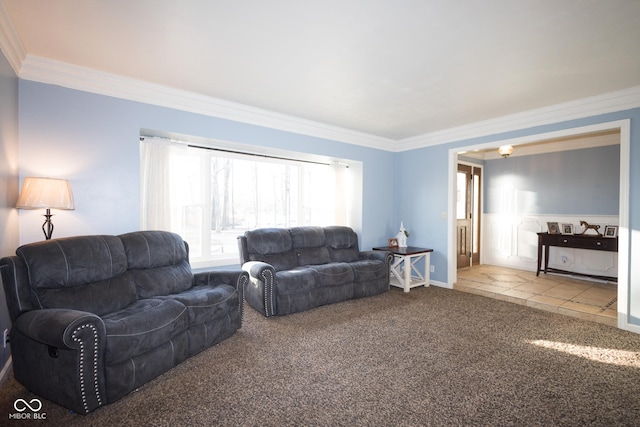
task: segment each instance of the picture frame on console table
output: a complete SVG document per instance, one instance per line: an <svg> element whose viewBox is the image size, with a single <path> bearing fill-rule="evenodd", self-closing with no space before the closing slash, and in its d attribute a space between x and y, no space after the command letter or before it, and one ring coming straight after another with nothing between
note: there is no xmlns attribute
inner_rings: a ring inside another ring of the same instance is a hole
<svg viewBox="0 0 640 427"><path fill-rule="evenodd" d="M562 224L562 233L560 234L567 235L573 235L574 233L574 225L572 224Z"/></svg>
<svg viewBox="0 0 640 427"><path fill-rule="evenodd" d="M550 234L560 234L560 228L558 222L547 222L548 232Z"/></svg>
<svg viewBox="0 0 640 427"><path fill-rule="evenodd" d="M617 237L618 231L618 226L614 226L606 225L604 231L604 237L609 238L613 238Z"/></svg>
<svg viewBox="0 0 640 427"><path fill-rule="evenodd" d="M388 241L388 247L398 247L399 245L398 243L398 239L394 237L395 238L389 238Z"/></svg>

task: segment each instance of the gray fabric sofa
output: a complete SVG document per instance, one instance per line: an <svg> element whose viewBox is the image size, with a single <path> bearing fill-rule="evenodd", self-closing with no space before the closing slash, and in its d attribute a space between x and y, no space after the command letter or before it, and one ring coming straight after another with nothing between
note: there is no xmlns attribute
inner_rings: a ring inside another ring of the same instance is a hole
<svg viewBox="0 0 640 427"><path fill-rule="evenodd" d="M267 317L278 315L285 315L340 301L378 294L389 290L389 267L393 257L389 251L359 251L357 234L350 228L338 226L324 227L309 227L265 228L248 231L238 237L241 267L250 274L250 281L245 290L245 299L249 305Z"/></svg>
<svg viewBox="0 0 640 427"><path fill-rule="evenodd" d="M248 280L247 273L240 271L215 271L192 274L188 258L188 245L176 234L160 231L142 231L115 236L83 236L51 240L25 245L16 250L17 255L0 259L0 269L12 325L10 340L15 378L30 391L81 414L85 414L101 406L116 400L192 356L234 334L242 325L243 292Z"/></svg>

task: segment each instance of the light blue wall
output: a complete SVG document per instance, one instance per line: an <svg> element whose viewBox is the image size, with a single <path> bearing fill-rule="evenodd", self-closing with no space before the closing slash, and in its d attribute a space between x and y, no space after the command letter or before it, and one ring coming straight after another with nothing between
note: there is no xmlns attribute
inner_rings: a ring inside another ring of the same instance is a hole
<svg viewBox="0 0 640 427"><path fill-rule="evenodd" d="M18 145L19 141L18 124L18 79L4 56L0 52L0 190L0 256L12 255L18 242L18 219L15 207L18 196Z"/></svg>
<svg viewBox="0 0 640 427"><path fill-rule="evenodd" d="M556 131L626 119L630 119L630 165L640 165L640 108L618 112L493 135L469 139L401 153L396 157L396 188L402 189L402 193L395 199L399 209L396 215L411 218L404 223L415 233L418 244L434 248L433 261L436 270L431 276L435 280L447 283L447 267L448 241L446 220L442 218L442 212L447 212L448 149L470 146ZM640 246L640 168L631 166L630 171L630 191L629 204L630 234L629 253L630 265L627 273L630 286L628 311L630 315L630 323L640 326Z"/></svg>
<svg viewBox="0 0 640 427"><path fill-rule="evenodd" d="M19 141L18 124L18 79L4 55L0 54L0 257L13 255L19 242L18 229L18 217L15 207L18 196L18 145ZM4 367L10 356L10 348L2 345L1 339L4 330L10 328L10 322L4 292L0 291L0 370Z"/></svg>
<svg viewBox="0 0 640 427"><path fill-rule="evenodd" d="M363 231L361 238L363 248L379 245L395 234L402 220L411 234L409 244L433 247L432 263L435 267L434 280L447 283L448 245L447 221L448 211L448 153L449 149L624 119L631 119L631 165L640 164L640 109L626 111L449 143L395 154L388 152L249 125L27 81L20 81L20 173L22 177L34 173L69 177L73 182L77 205L76 211L60 213L56 219L56 235L104 233L121 233L139 228L139 170L138 135L142 127L211 138L353 159L362 161L364 170ZM630 168L630 222L631 230L629 280L632 289L629 294L631 321L640 326L640 263L632 262L640 258L640 168ZM20 242L41 240L39 226L42 221L38 214L21 213L20 228Z"/></svg>
<svg viewBox="0 0 640 427"><path fill-rule="evenodd" d="M461 163L462 162L470 163L478 165L484 165L486 161L485 160L469 157L467 157L463 155L458 155L458 159Z"/></svg>
<svg viewBox="0 0 640 427"><path fill-rule="evenodd" d="M71 180L76 204L76 211L57 211L54 220L56 237L83 234L117 234L139 229L139 137L141 128L186 134L195 136L363 161L363 230L360 243L364 249L385 243L392 230L393 205L380 195L393 193L393 182L386 173L393 162L393 153L374 149L270 129L161 107L68 89L56 86L20 80L20 178L32 174L64 177ZM20 230L21 243L41 240L41 213L21 211Z"/></svg>
<svg viewBox="0 0 640 427"><path fill-rule="evenodd" d="M440 145L436 146L398 153L395 161L397 197L396 204L398 208L395 215L397 224L403 221L405 228L411 233L407 245L430 248L434 250L431 255L431 264L435 269L430 278L439 281L445 281L446 277L447 255L447 217L442 214L447 214L448 192L448 147Z"/></svg>
<svg viewBox="0 0 640 427"><path fill-rule="evenodd" d="M620 172L620 147L616 145L527 156L520 156L485 161L484 174L484 213L501 213L501 196L507 188L514 189L517 199L515 214L606 215L618 215L619 208Z"/></svg>

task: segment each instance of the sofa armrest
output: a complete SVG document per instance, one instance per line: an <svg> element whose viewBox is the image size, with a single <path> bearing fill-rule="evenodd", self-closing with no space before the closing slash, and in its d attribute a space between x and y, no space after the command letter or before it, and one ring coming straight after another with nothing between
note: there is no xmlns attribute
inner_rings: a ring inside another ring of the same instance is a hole
<svg viewBox="0 0 640 427"><path fill-rule="evenodd" d="M99 344L102 349L106 336L105 327L101 318L91 313L68 309L44 309L30 311L20 315L14 324L15 330L31 340L53 347L64 349L78 349L82 346Z"/></svg>
<svg viewBox="0 0 640 427"><path fill-rule="evenodd" d="M249 261L242 264L242 270L248 273L250 277L250 282L245 291L245 296L247 303L266 317L272 316L276 314L275 299L275 271L274 267L267 263L258 261Z"/></svg>
<svg viewBox="0 0 640 427"><path fill-rule="evenodd" d="M234 286L240 291L248 283L249 275L247 272L239 270L214 270L210 271L206 271L194 273L193 278L193 286L226 284Z"/></svg>
<svg viewBox="0 0 640 427"><path fill-rule="evenodd" d="M264 275L270 272L273 274L275 273L274 267L267 263L259 261L250 261L242 264L242 270L247 272L252 278L264 278Z"/></svg>
<svg viewBox="0 0 640 427"><path fill-rule="evenodd" d="M370 251L363 251L359 253L360 259L367 260L378 260L386 262L390 264L393 259L393 255L390 251L373 250Z"/></svg>
<svg viewBox="0 0 640 427"><path fill-rule="evenodd" d="M245 293L246 287L249 282L249 275L247 272L240 270L214 270L212 271L199 272L194 273L193 284L195 286L208 285L214 286L224 284L235 287L238 298L238 308L240 315L240 319L242 319L243 313Z"/></svg>
<svg viewBox="0 0 640 427"><path fill-rule="evenodd" d="M390 274L390 268L393 263L394 257L393 253L389 251L375 250L369 251L363 251L359 254L361 259L368 260L377 260L382 261L386 264L387 280L386 278L388 284L391 278Z"/></svg>
<svg viewBox="0 0 640 427"><path fill-rule="evenodd" d="M14 323L11 333L11 348L13 359L14 377L29 390L78 413L85 414L98 407L107 403L104 356L106 343L105 327L101 318L91 313L76 310L62 309L43 309L26 312L19 316Z"/></svg>

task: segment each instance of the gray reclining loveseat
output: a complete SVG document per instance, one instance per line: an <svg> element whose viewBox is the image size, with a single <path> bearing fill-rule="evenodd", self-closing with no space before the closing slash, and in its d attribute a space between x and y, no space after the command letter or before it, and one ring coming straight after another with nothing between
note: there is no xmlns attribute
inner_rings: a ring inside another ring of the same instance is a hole
<svg viewBox="0 0 640 427"><path fill-rule="evenodd" d="M188 246L177 234L159 231L140 231L117 236L83 236L51 240L21 246L16 250L17 255L0 259L0 269L12 325L10 340L15 378L32 392L82 414L118 399L190 357L230 336L242 326L243 288L248 281L247 273L240 271L216 271L192 274L188 259Z"/></svg>
<svg viewBox="0 0 640 427"><path fill-rule="evenodd" d="M350 228L341 226L321 227L308 226L289 228L265 228L248 231L238 237L240 259L243 270L249 272L251 283L245 288L245 298L248 304L265 316L284 315L302 311L315 307L340 301L379 294L389 289L389 267L394 255L385 251L359 251L357 234Z"/></svg>

